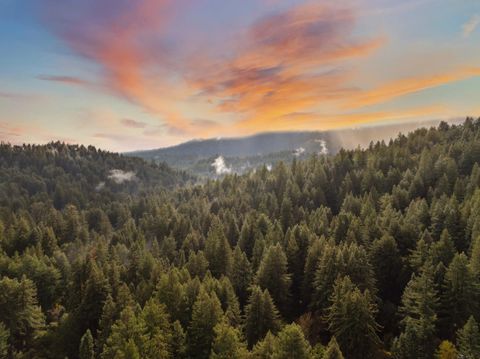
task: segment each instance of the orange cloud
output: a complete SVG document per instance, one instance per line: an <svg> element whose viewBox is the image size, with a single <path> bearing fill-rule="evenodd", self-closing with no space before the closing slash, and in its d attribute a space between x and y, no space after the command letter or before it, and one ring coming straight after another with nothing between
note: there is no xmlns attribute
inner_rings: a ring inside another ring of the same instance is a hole
<svg viewBox="0 0 480 359"><path fill-rule="evenodd" d="M341 99L354 94L356 90L345 85L351 78L352 72L344 68L345 61L370 54L384 43L385 38L364 39L354 39L352 35L355 24L355 14L352 9L329 5L306 4L262 19L246 31L245 40L238 43L235 56L213 66L211 62L202 57L201 61L192 60L203 69L189 74L188 80L208 98L214 98L218 110L222 112L241 114L249 118L260 118L271 128L277 125L277 119L292 112L303 111L313 106Z"/></svg>
<svg viewBox="0 0 480 359"><path fill-rule="evenodd" d="M179 3L172 0L104 0L100 6L95 0L57 2L51 0L49 23L74 51L95 62L104 70L106 86L110 91L136 104L159 117L164 124L154 128L147 127L123 120L124 126L144 128L145 135L154 136L165 133L178 137L215 135L235 131L246 133L272 129L325 128L369 121L412 117L416 111L377 112L359 113L359 108L386 102L401 96L480 74L479 68L460 70L428 77L415 77L393 81L377 88L362 90L351 85L356 70L353 60L369 56L387 41L384 36L360 37L355 35L356 20L359 15L354 8L336 4L323 4L309 3L295 6L260 19L242 32L236 34L235 42L224 44L220 55L209 52L209 48L202 48L201 53L190 53L180 44L168 42L169 30L175 27L175 13ZM40 76L42 80L58 81L75 85L87 84L85 80L69 76ZM198 104L204 112L196 114L194 105ZM422 109L416 116L421 116L432 109ZM336 106L340 114L331 114Z"/></svg>
<svg viewBox="0 0 480 359"><path fill-rule="evenodd" d="M37 78L44 81L49 81L63 83L71 85L87 86L91 86L95 85L91 82L77 77L69 76L47 75L38 75Z"/></svg>
<svg viewBox="0 0 480 359"><path fill-rule="evenodd" d="M134 2L106 0L100 4L96 1L90 0L80 2L67 0L61 2L51 1L46 16L49 25L76 52L102 66L106 75L107 87L115 93L162 117L165 122L173 127L188 129L191 125L175 108L179 90L178 85L170 86L166 80L167 76L161 67L168 61L166 50L156 43L150 43L152 37L161 37L168 23L173 10L173 0L143 0ZM79 82L67 77L59 78L50 77L48 79L78 84Z"/></svg>
<svg viewBox="0 0 480 359"><path fill-rule="evenodd" d="M295 130L301 129L310 130L322 130L346 127L354 125L355 126L371 123L378 121L393 121L403 119L408 119L431 116L444 116L447 109L443 106L430 106L404 110L388 111L381 111L335 114L304 113L304 112L288 114L275 119L275 129L280 131ZM245 134L250 134L259 131L269 131L268 123L259 118L251 118L237 124L236 131Z"/></svg>
<svg viewBox="0 0 480 359"><path fill-rule="evenodd" d="M480 68L463 68L452 72L425 77L413 77L394 81L386 84L375 89L360 92L358 96L354 96L353 100L346 105L347 108L358 108L386 102L402 96L450 83L466 79L472 77L480 75Z"/></svg>

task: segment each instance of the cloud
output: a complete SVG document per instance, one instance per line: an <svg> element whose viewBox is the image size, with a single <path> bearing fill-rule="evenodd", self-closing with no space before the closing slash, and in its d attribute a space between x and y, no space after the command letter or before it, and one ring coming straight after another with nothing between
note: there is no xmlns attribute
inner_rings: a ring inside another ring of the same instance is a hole
<svg viewBox="0 0 480 359"><path fill-rule="evenodd" d="M480 67L476 68L464 68L458 69L449 73L437 74L437 75L407 78L393 81L371 90L362 91L350 101L346 107L351 108L357 108L386 102L402 96L450 83L466 79L471 77L480 76Z"/></svg>
<svg viewBox="0 0 480 359"><path fill-rule="evenodd" d="M329 151L328 150L327 144L325 140L321 139L316 139L315 142L319 144L320 148L318 154L323 155L327 155Z"/></svg>
<svg viewBox="0 0 480 359"><path fill-rule="evenodd" d="M471 16L471 17L467 22L462 25L462 29L463 37L467 37L471 35L476 29L480 23L480 15L476 14L475 14Z"/></svg>
<svg viewBox="0 0 480 359"><path fill-rule="evenodd" d="M112 180L117 184L121 184L125 182L136 180L136 176L135 172L131 171L126 171L128 172L118 169L111 169L109 173L108 178Z"/></svg>
<svg viewBox="0 0 480 359"><path fill-rule="evenodd" d="M295 148L294 155L294 156L298 157L302 155L304 152L305 154L305 149L306 148L300 147L296 149Z"/></svg>
<svg viewBox="0 0 480 359"><path fill-rule="evenodd" d="M216 174L219 175L228 174L232 172L232 168L227 166L226 164L223 156L218 156L211 165L213 167L214 167Z"/></svg>
<svg viewBox="0 0 480 359"><path fill-rule="evenodd" d="M374 34L358 30L359 17L378 15L378 10L354 6L355 2L304 2L287 8L269 7L267 15L254 20L243 28L225 36L222 43L213 43L216 39L196 51L192 47L197 35L189 28L181 27L178 20L193 2L168 0L104 0L64 1L46 0L43 12L46 25L77 54L98 65L103 75L103 83L98 89L106 90L137 105L160 120L160 124L151 126L131 119L120 120L123 126L143 129L143 139L163 135L176 139L212 136L220 134L244 134L273 129L326 128L341 125L409 116L412 111L361 111L363 107L381 104L402 96L477 75L477 69L458 69L450 73L393 80L377 87L363 88L355 84L360 59L368 59L389 40L379 31ZM99 126L96 136L120 145L127 137ZM72 76L44 76L40 79L81 85L86 81ZM429 0L409 1L407 9ZM404 11L405 4L399 8L395 5L385 11Z"/></svg>
<svg viewBox="0 0 480 359"><path fill-rule="evenodd" d="M124 0L105 0L100 3L93 0L78 1L72 0L59 1L49 0L43 9L45 22L74 52L100 65L104 72L107 89L159 116L167 123L179 127L188 127L188 123L175 108L177 87L169 86L166 65L170 60L167 47L161 40L173 10L172 0L140 0L135 2Z"/></svg>
<svg viewBox="0 0 480 359"><path fill-rule="evenodd" d="M222 112L240 114L247 118L253 117L274 125L277 118L290 113L306 109L317 104L334 101L352 95L356 90L346 85L352 76L352 71L346 68L346 62L355 58L367 56L380 47L386 40L382 37L364 39L353 36L356 17L354 9L331 5L304 4L263 18L254 23L245 33L243 41L239 41L234 56L212 66L211 61L206 61L202 70L189 75L188 79L209 98L216 98L217 109ZM201 66L203 61L197 61Z"/></svg>
<svg viewBox="0 0 480 359"><path fill-rule="evenodd" d="M120 120L120 123L126 127L133 128L144 128L148 125L146 123L139 121L138 121L131 119L126 118Z"/></svg>
<svg viewBox="0 0 480 359"><path fill-rule="evenodd" d="M84 86L93 86L95 85L91 82L77 77L69 76L47 75L40 75L36 77L42 81L46 81L57 82L71 85Z"/></svg>

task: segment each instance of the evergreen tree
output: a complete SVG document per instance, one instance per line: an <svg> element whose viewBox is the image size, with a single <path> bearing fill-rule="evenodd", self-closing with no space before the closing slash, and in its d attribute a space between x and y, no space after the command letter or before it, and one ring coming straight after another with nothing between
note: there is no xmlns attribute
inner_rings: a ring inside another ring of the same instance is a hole
<svg viewBox="0 0 480 359"><path fill-rule="evenodd" d="M2 322L0 322L0 359L7 359L8 357L9 342L10 332Z"/></svg>
<svg viewBox="0 0 480 359"><path fill-rule="evenodd" d="M274 301L275 305L279 308L282 313L288 313L289 305L289 300L291 280L290 276L287 272L287 258L279 243L268 248L263 258L257 273L256 281L261 288L268 290Z"/></svg>
<svg viewBox="0 0 480 359"><path fill-rule="evenodd" d="M187 350L186 339L186 334L182 326L178 320L173 323L172 328L172 337L171 341L172 345L172 354L173 358L178 359L185 359Z"/></svg>
<svg viewBox="0 0 480 359"><path fill-rule="evenodd" d="M435 339L437 319L438 299L438 293L435 287L433 276L433 266L428 262L418 276L414 274L405 289L402 298L402 304L400 311L404 316L402 320L405 329L396 342L395 349L397 356L401 359L405 359L415 357L419 359L428 359L432 357L435 347Z"/></svg>
<svg viewBox="0 0 480 359"><path fill-rule="evenodd" d="M233 259L232 270L230 276L231 282L234 288L239 300L241 306L245 305L248 298L248 289L251 283L252 279L252 269L247 257L245 253L237 246L234 251L233 255Z"/></svg>
<svg viewBox="0 0 480 359"><path fill-rule="evenodd" d="M205 251L206 259L208 260L210 269L214 276L219 277L222 275L226 275L230 273L232 265L232 253L230 245L226 236L222 224L216 219L209 230L205 246Z"/></svg>
<svg viewBox="0 0 480 359"><path fill-rule="evenodd" d="M476 276L477 280L480 280L480 236L477 236L475 240L471 241L473 242L470 260L470 264L472 272Z"/></svg>
<svg viewBox="0 0 480 359"><path fill-rule="evenodd" d="M443 263L444 266L448 267L456 252L454 244L448 231L446 229L442 231L439 242L434 242L431 246L431 252L430 256L434 264Z"/></svg>
<svg viewBox="0 0 480 359"><path fill-rule="evenodd" d="M3 322L10 333L10 342L15 350L21 351L27 349L32 348L34 342L42 333L45 323L45 318L37 301L36 294L36 288L32 281L23 276L20 280L5 277L0 280L0 320Z"/></svg>
<svg viewBox="0 0 480 359"><path fill-rule="evenodd" d="M456 333L458 350L462 358L469 359L475 359L480 357L480 331L478 325L472 315L463 327Z"/></svg>
<svg viewBox="0 0 480 359"><path fill-rule="evenodd" d="M329 329L338 341L341 348L346 357L354 359L373 357L379 346L380 341L377 335L378 326L375 321L376 307L368 291L362 292L353 284L348 276L336 280L331 301L332 305L328 309L326 317Z"/></svg>
<svg viewBox="0 0 480 359"><path fill-rule="evenodd" d="M88 329L82 337L80 342L79 353L79 359L93 359L94 357L94 344L92 335L90 331Z"/></svg>
<svg viewBox="0 0 480 359"><path fill-rule="evenodd" d="M201 359L209 357L214 336L214 328L220 320L223 314L220 302L215 294L213 293L209 295L205 290L201 289L193 306L192 318L187 333L187 348L189 357Z"/></svg>
<svg viewBox="0 0 480 359"><path fill-rule="evenodd" d="M385 235L379 240L373 242L370 252L371 263L377 280L377 287L379 290L379 297L385 300L396 302L399 298L401 294L398 281L402 266L401 257L396 243L393 237L389 235Z"/></svg>
<svg viewBox="0 0 480 359"><path fill-rule="evenodd" d="M311 349L310 345L305 338L301 329L297 324L291 324L284 327L278 334L272 357L272 359L288 359L292 358L303 359L310 359L311 357L310 353Z"/></svg>
<svg viewBox="0 0 480 359"><path fill-rule="evenodd" d="M247 358L248 353L245 345L241 340L239 331L228 324L224 321L220 321L214 328L215 336L212 346L210 357L212 359L238 359Z"/></svg>
<svg viewBox="0 0 480 359"><path fill-rule="evenodd" d="M479 295L479 285L477 280L471 271L466 255L462 253L456 254L447 269L443 285L444 289L442 297L442 309L445 311L442 319L444 329L450 336L463 326L471 315L476 315L480 314L478 305Z"/></svg>
<svg viewBox="0 0 480 359"><path fill-rule="evenodd" d="M264 338L256 344L252 350L252 357L256 359L271 359L273 355L276 344L276 337L270 332L268 332Z"/></svg>
<svg viewBox="0 0 480 359"><path fill-rule="evenodd" d="M272 299L267 290L263 291L257 286L251 287L251 294L245 309L245 332L248 346L251 347L260 340L262 340L269 331L274 333L278 331L280 327L280 322L278 312L274 304Z"/></svg>
<svg viewBox="0 0 480 359"><path fill-rule="evenodd" d="M322 358L323 359L344 359L343 355L334 336L332 336L324 354Z"/></svg>
<svg viewBox="0 0 480 359"><path fill-rule="evenodd" d="M437 359L457 359L458 355L457 351L455 347L452 342L446 341L442 341L435 355Z"/></svg>

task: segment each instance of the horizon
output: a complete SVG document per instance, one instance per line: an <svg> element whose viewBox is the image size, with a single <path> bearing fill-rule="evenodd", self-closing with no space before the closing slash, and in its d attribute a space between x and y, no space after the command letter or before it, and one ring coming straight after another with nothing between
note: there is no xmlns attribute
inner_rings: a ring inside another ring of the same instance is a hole
<svg viewBox="0 0 480 359"><path fill-rule="evenodd" d="M142 0L137 2L106 0L100 4L94 0L57 2L53 0L20 2L7 0L0 3L0 41L3 55L0 62L0 141L12 143L43 143L54 141L91 145L114 152L127 152L169 147L200 138L236 138L270 132L324 131L386 124L437 121L479 116L480 61L480 4L469 0L454 1L412 0L399 4L391 0L371 0L343 1L337 3L296 0L250 0L228 4L219 0L186 1Z"/></svg>

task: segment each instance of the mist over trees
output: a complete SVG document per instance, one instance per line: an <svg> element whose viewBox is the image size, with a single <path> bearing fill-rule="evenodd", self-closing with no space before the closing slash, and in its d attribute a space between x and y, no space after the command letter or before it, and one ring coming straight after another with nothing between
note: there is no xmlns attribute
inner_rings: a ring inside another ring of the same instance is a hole
<svg viewBox="0 0 480 359"><path fill-rule="evenodd" d="M22 146L0 145L0 358L292 358L325 359L398 358L480 358L480 120L468 119L462 124L419 129L389 142L374 142L367 149L341 150L334 156L315 156L242 175L230 174L221 179L194 186L192 177L168 167L87 147L54 143L43 146Z"/></svg>

